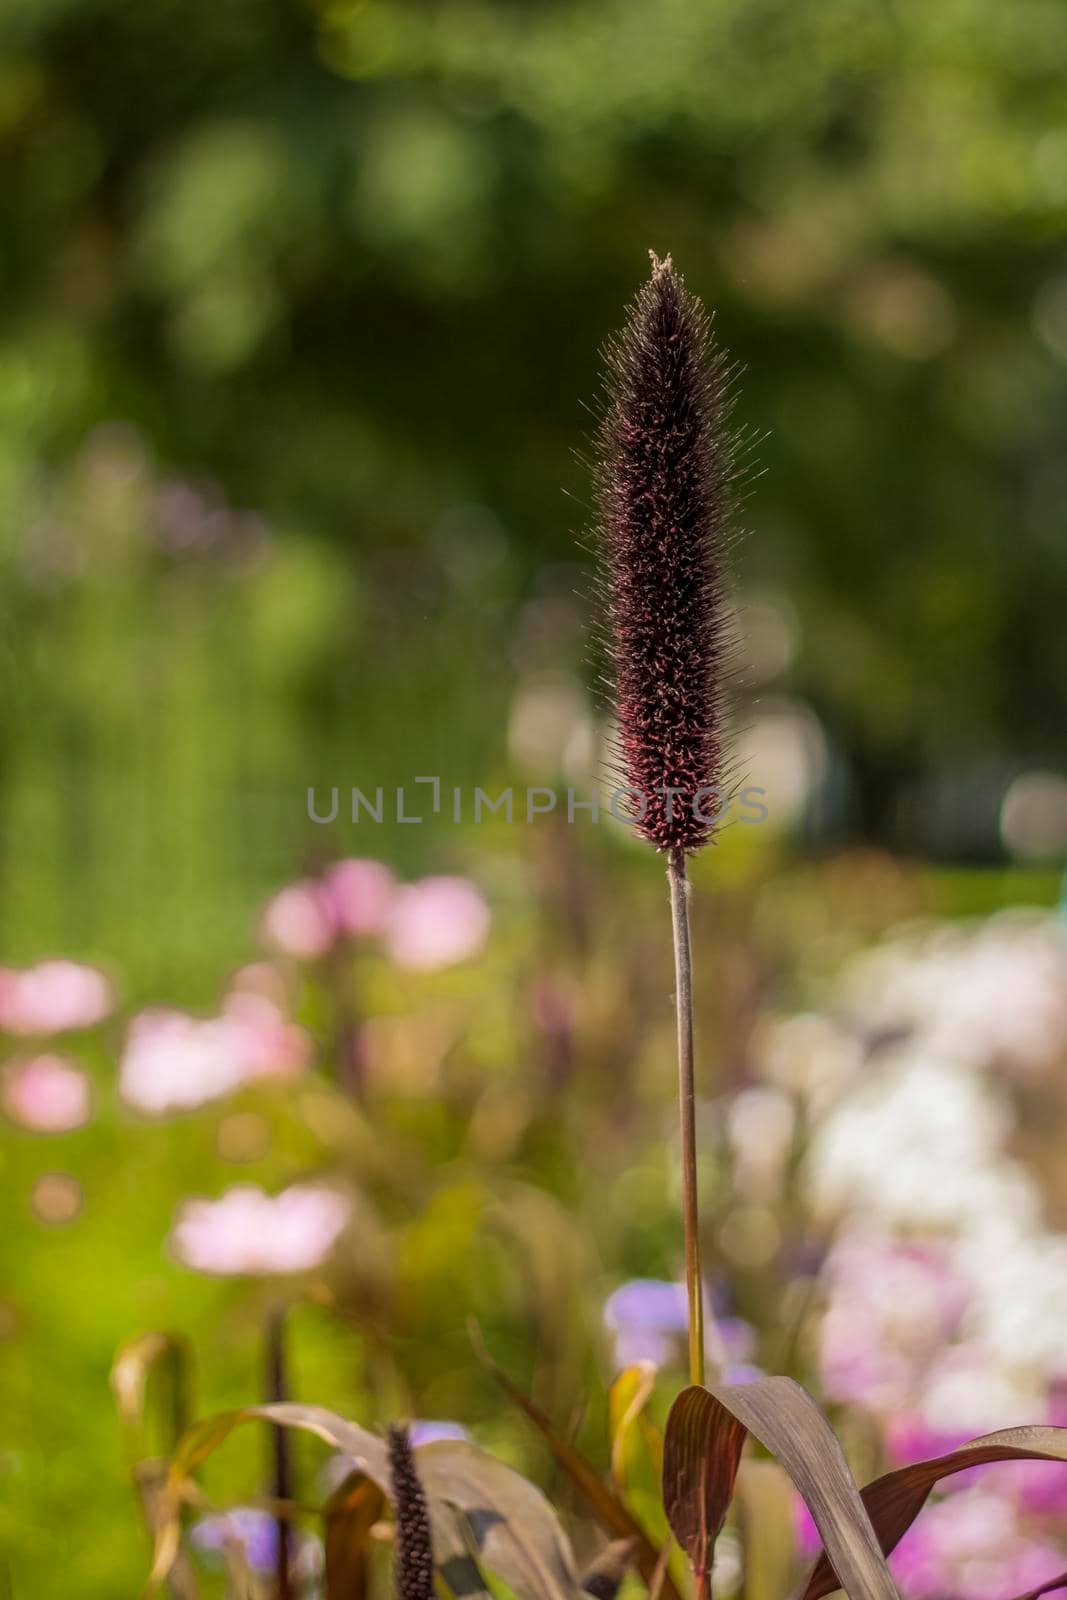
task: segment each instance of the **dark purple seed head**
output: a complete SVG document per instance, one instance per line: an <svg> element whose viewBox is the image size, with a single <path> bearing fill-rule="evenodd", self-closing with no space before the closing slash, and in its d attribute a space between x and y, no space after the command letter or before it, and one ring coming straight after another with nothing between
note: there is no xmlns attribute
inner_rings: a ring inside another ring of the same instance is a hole
<svg viewBox="0 0 1067 1600"><path fill-rule="evenodd" d="M687 292L669 257L661 261L653 255L651 278L636 295L621 333L607 347L607 406L597 437L596 486L605 624L618 726L616 780L632 792L625 804L639 833L661 850L695 851L712 839L724 785L724 698L730 674L730 639L725 594L725 558L730 536L734 445L728 429L731 372L724 354L714 346L709 321L699 301Z"/></svg>
<svg viewBox="0 0 1067 1600"><path fill-rule="evenodd" d="M434 1565L430 1521L425 1494L419 1478L407 1428L395 1425L389 1428L387 1439L390 1479L395 1522L395 1592L398 1600L434 1600Z"/></svg>

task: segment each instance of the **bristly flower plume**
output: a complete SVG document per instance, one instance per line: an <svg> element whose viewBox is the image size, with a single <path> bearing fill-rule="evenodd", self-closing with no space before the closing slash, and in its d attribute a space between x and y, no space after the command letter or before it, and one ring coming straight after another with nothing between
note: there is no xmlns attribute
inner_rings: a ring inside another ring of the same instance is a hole
<svg viewBox="0 0 1067 1600"><path fill-rule="evenodd" d="M607 407L598 433L596 477L604 600L618 730L618 776L630 792L628 804L635 828L660 850L691 852L711 840L724 795L724 694L729 675L728 621L724 596L725 560L731 525L732 440L727 428L731 374L724 354L714 347L709 320L698 300L688 293L669 256L661 261L653 253L651 277L632 302L624 329L607 347Z"/></svg>
<svg viewBox="0 0 1067 1600"><path fill-rule="evenodd" d="M406 1428L394 1425L390 1427L387 1438L390 1476L395 1523L395 1591L397 1600L434 1600L434 1567L430 1520L425 1494L417 1472L414 1455Z"/></svg>

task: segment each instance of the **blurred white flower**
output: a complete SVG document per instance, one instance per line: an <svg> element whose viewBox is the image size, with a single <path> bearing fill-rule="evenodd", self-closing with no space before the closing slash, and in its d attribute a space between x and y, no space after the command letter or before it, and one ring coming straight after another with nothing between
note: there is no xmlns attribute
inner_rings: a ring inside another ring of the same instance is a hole
<svg viewBox="0 0 1067 1600"><path fill-rule="evenodd" d="M767 1019L758 1026L754 1041L754 1047L763 1077L804 1101L812 1114L817 1114L838 1099L862 1066L862 1049L859 1039L842 1028L829 1017L816 1014L799 1014L791 1016Z"/></svg>
<svg viewBox="0 0 1067 1600"><path fill-rule="evenodd" d="M327 1258L350 1219L350 1202L336 1190L320 1186L294 1184L273 1198L256 1185L236 1185L216 1200L190 1199L180 1206L170 1240L176 1256L188 1267L213 1275L266 1275L296 1273L316 1267Z"/></svg>
<svg viewBox="0 0 1067 1600"><path fill-rule="evenodd" d="M285 1018L271 998L248 990L237 990L226 999L220 1016L204 1020L180 1011L163 1008L146 1009L131 1021L120 1065L119 1088L124 1101L148 1115L193 1108L228 1093L256 1078L291 1075L305 1068L310 1058L311 1042L305 1031Z"/></svg>
<svg viewBox="0 0 1067 1600"><path fill-rule="evenodd" d="M439 876L425 878L398 890L387 925L388 954L400 965L415 970L431 970L455 964L477 954L485 944L491 920L488 906L477 887L466 878Z"/></svg>
<svg viewBox="0 0 1067 1600"><path fill-rule="evenodd" d="M1064 1329L1067 1324L1067 1236L1036 1231L1012 1239L1008 1248L992 1252L978 1239L963 1239L958 1252L975 1285L975 1304L968 1324L974 1338L1000 1362L1010 1368L1038 1368L1053 1378L1062 1370Z"/></svg>
<svg viewBox="0 0 1067 1600"><path fill-rule="evenodd" d="M777 1089L762 1084L742 1089L733 1099L727 1112L727 1132L735 1157L735 1185L748 1196L774 1189L779 1182L792 1145L796 1121L795 1108L789 1096Z"/></svg>
<svg viewBox="0 0 1067 1600"><path fill-rule="evenodd" d="M0 1028L21 1036L46 1035L94 1026L109 1015L115 1003L112 988L106 977L94 968L67 960L56 959L42 962L28 969L0 969Z"/></svg>
<svg viewBox="0 0 1067 1600"><path fill-rule="evenodd" d="M892 940L858 960L844 982L844 1003L872 1030L909 1030L923 1048L946 1060L970 1066L1003 1066L1019 1072L1033 1072L1062 1056L1067 1038L1067 929L1052 915L1015 912L1000 914L978 928L941 927Z"/></svg>
<svg viewBox="0 0 1067 1600"><path fill-rule="evenodd" d="M35 1132L64 1132L78 1128L88 1121L91 1108L91 1091L88 1076L75 1064L57 1055L44 1055L10 1065L0 1082L0 1102L9 1118Z"/></svg>
<svg viewBox="0 0 1067 1600"><path fill-rule="evenodd" d="M948 1227L988 1236L1015 1232L1035 1224L1039 1210L1036 1192L1027 1172L1002 1156L1002 1144L1011 1122L987 1081L937 1060L902 1055L872 1071L872 1076L831 1111L815 1132L805 1167L816 1209L827 1214L866 1213L887 1222L931 1228Z"/></svg>

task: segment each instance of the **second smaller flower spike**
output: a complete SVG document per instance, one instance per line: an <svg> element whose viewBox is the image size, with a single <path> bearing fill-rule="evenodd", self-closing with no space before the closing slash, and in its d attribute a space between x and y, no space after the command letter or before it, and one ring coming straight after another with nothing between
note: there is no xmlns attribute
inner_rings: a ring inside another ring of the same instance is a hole
<svg viewBox="0 0 1067 1600"><path fill-rule="evenodd" d="M434 1600L434 1566L430 1519L425 1494L419 1478L407 1428L393 1424L389 1429L387 1438L390 1476L395 1522L395 1593L398 1600Z"/></svg>

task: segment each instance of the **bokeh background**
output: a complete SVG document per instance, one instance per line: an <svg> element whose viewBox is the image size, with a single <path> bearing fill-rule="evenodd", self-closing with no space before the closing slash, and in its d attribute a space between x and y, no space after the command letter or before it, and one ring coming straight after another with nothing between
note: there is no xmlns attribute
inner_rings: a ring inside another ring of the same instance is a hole
<svg viewBox="0 0 1067 1600"><path fill-rule="evenodd" d="M612 1371L601 1307L618 1285L677 1272L668 964L660 864L609 824L397 822L310 824L306 790L392 788L425 773L462 787L593 782L603 729L588 650L587 449L602 345L647 269L647 248L671 252L742 369L736 421L754 440L736 582L747 670L738 698L741 767L769 796L766 826L731 829L697 869L709 1239L723 1316L744 1327L744 1360L788 1366L866 1419L857 1436L877 1462L891 1414L927 1415L913 1390L844 1379L806 1320L858 1258L830 1240L873 1205L879 1248L1023 1260L1022 1233L1046 1252L1007 1296L1020 1308L1058 1304L1065 1180L1058 1157L1065 976L1057 907L1067 835L1067 457L1067 11L1050 0L700 0L184 0L5 0L0 12L3 247L0 339L0 945L8 1117L0 1157L0 1533L11 1594L131 1594L147 1563L106 1378L118 1342L152 1326L180 1328L198 1345L202 1410L259 1393L262 1310L285 1274L185 1266L171 1225L185 1197L327 1173L354 1208L342 1264L309 1279L291 1325L296 1388L374 1424L395 1413L452 1419L554 1481L469 1352L468 1314L561 1417L598 1439L594 1391ZM847 1124L821 1190L808 1168L820 1116L894 1123L861 1097L895 1083L916 1120L951 1139L887 1201L861 1193L865 1171L898 1159ZM379 913L322 907L328 863L371 857L424 896ZM1051 1348L1004 1358L1032 1421L1062 1378ZM1017 1216L1014 1245L974 1244L975 1190L945 1202L946 1162L971 1172L992 1219ZM257 1044L198 1034L191 1018L247 1016L253 995ZM993 1392L975 1309L945 1340L981 1348L969 1394ZM227 1493L256 1488L253 1444L233 1449ZM1000 1162L1029 1197L1015 1209L989 1186ZM34 966L61 957L104 974L106 995L69 971ZM19 1075L58 1054L72 1078Z"/></svg>

